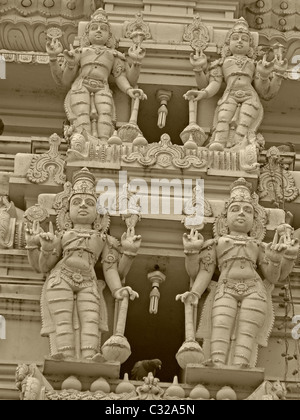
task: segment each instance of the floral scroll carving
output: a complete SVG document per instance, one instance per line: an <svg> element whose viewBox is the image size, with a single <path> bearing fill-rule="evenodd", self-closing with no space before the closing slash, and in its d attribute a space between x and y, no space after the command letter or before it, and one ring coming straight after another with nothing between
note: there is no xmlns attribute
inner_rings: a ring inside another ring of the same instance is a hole
<svg viewBox="0 0 300 420"><path fill-rule="evenodd" d="M38 155L34 156L31 163L30 168L27 174L27 179L31 182L37 184L42 184L48 181L52 180L58 185L63 185L66 181L66 177L64 173L65 161L59 152L59 147L61 143L61 139L56 133L50 137L49 141L50 145L50 150L46 153L42 155Z"/></svg>

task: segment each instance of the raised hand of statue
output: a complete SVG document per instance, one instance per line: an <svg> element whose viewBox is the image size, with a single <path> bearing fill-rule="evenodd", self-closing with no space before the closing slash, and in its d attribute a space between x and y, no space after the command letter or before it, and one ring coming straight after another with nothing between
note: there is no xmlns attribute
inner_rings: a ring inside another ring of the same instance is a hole
<svg viewBox="0 0 300 420"><path fill-rule="evenodd" d="M49 231L47 234L46 232L40 233L39 238L40 236L41 249L44 251L49 252L53 251L56 247L56 243L58 239L54 232L54 230L52 222L50 222L49 227Z"/></svg>
<svg viewBox="0 0 300 420"><path fill-rule="evenodd" d="M288 248L288 246L285 242L285 238L284 236L279 234L278 229L275 233L275 234L273 242L267 245L265 252L267 259L268 259L272 262L277 263L281 263L285 252Z"/></svg>
<svg viewBox="0 0 300 420"><path fill-rule="evenodd" d="M196 54L192 53L190 57L190 61L194 69L194 71L206 71L208 66L208 60L206 55L202 52L200 53L202 54Z"/></svg>
<svg viewBox="0 0 300 420"><path fill-rule="evenodd" d="M40 247L41 244L40 239L40 235L43 231L38 221L34 221L32 227L28 227L30 226L28 225L25 226L25 238L27 245L28 248L33 247L35 248Z"/></svg>
<svg viewBox="0 0 300 420"><path fill-rule="evenodd" d="M148 99L147 96L142 89L138 89L130 88L129 90L128 88L127 94L133 99L137 99L137 98L141 100L146 100Z"/></svg>
<svg viewBox="0 0 300 420"><path fill-rule="evenodd" d="M180 301L185 304L189 303L190 304L195 307L198 307L199 301L201 296L194 292L187 292L179 296L178 294L176 297L176 301Z"/></svg>
<svg viewBox="0 0 300 420"><path fill-rule="evenodd" d="M145 58L146 54L146 50L140 46L139 45L130 47L128 53L129 56L132 60L134 65L135 64L141 65L143 59Z"/></svg>
<svg viewBox="0 0 300 420"><path fill-rule="evenodd" d="M194 102L197 102L206 99L208 96L208 92L205 90L200 90L202 91L196 90L189 90L184 96L184 98L188 101L194 100Z"/></svg>
<svg viewBox="0 0 300 420"><path fill-rule="evenodd" d="M58 55L62 54L63 50L63 47L61 43L58 39L54 39L56 40L47 41L46 46L46 50L50 58L57 58Z"/></svg>
<svg viewBox="0 0 300 420"><path fill-rule="evenodd" d="M79 49L74 49L73 45L70 45L70 50L64 50L64 55L65 59L70 67L75 67L79 62L81 57L81 53Z"/></svg>
<svg viewBox="0 0 300 420"><path fill-rule="evenodd" d="M262 60L260 60L257 64L257 70L260 74L262 78L267 78L274 72L275 66L275 58L273 61L269 62L267 59L267 55L265 54Z"/></svg>
<svg viewBox="0 0 300 420"><path fill-rule="evenodd" d="M137 255L138 251L140 248L142 240L142 238L140 235L136 235L135 233L135 229L133 228L129 228L122 236L121 240L121 244L123 249L123 252L126 254L133 255L131 256Z"/></svg>
<svg viewBox="0 0 300 420"><path fill-rule="evenodd" d="M202 249L204 243L204 239L202 235L196 230L192 228L190 235L189 235L185 233L183 236L183 240L184 250L186 254L194 254L199 253Z"/></svg>
<svg viewBox="0 0 300 420"><path fill-rule="evenodd" d="M139 294L131 289L133 288L126 286L128 287L124 287L118 290L114 293L114 298L117 300L121 300L121 302L124 298L129 297L131 301L135 301L134 300L139 298Z"/></svg>
<svg viewBox="0 0 300 420"><path fill-rule="evenodd" d="M288 60L286 59L282 60L277 56L276 55L274 65L274 69L275 73L279 74L280 75L284 76L288 69Z"/></svg>

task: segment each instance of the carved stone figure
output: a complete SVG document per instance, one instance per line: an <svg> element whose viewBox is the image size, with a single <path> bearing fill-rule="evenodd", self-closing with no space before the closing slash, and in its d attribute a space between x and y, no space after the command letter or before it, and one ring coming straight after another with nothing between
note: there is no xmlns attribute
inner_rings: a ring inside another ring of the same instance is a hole
<svg viewBox="0 0 300 420"><path fill-rule="evenodd" d="M299 251L298 240L293 239L292 234L293 229L288 225L278 226L273 243L268 244L262 243L266 230L267 218L265 210L258 204L258 196L251 193L251 186L244 179L240 179L232 185L230 201L226 205L226 210L215 222L215 239L205 242L202 236L196 231L184 236L184 245L186 256L186 267L193 284L191 291L177 297L186 305L187 341L177 355L182 368L191 363L188 351L194 346L200 354L196 339L204 339L204 354L202 359L209 357L207 364L219 367L230 365L242 368L256 367L259 346L267 347L269 337L273 327L274 315L272 304L272 292L275 284L285 279L291 273ZM204 308L199 328L196 335L196 316L199 300L209 286L211 291ZM218 283L211 282L217 267L219 267L220 275Z"/></svg>
<svg viewBox="0 0 300 420"><path fill-rule="evenodd" d="M125 56L116 50L116 41L113 36L106 12L101 8L93 14L82 38L81 47L74 49L71 45L71 51L63 50L63 46L55 37L47 42L47 51L50 57L51 69L54 78L57 83L72 87L66 98L65 107L69 121L75 126L76 132L80 134L87 133L103 141L107 142L114 132L116 119L114 102L109 83L109 76L112 74L118 87L131 98L143 100L147 97L142 90L133 88L130 83L129 79L135 82L138 78L141 66L134 65L126 67L126 61ZM64 52L64 63L60 67L57 56ZM140 57L135 57L137 61Z"/></svg>
<svg viewBox="0 0 300 420"><path fill-rule="evenodd" d="M31 228L27 228L27 248L31 265L39 272L50 273L47 279L43 290L41 303L43 324L42 335L50 337L51 356L57 359L87 359L99 362L105 360L100 353L101 337L101 332L108 331L107 310L103 295L105 282L98 280L94 268L100 257L103 265L103 271L106 283L109 287L115 299L120 302L120 309L118 317L116 332L120 348L123 344L128 349L127 341L123 335L125 330L127 316L127 312L122 310L124 301L127 308L129 299L133 300L139 296L129 287L123 287L122 282L126 277L141 244L141 236L136 236L133 228L122 236L122 255L120 259L120 250L118 241L114 238L107 235L110 221L108 215L102 216L97 213L97 198L95 192L95 180L93 176L86 168L74 175L73 184L67 183L65 187L65 191L57 196L54 206L58 211L57 222L58 232L54 233L53 226L50 222L49 232L44 232L38 222L34 222ZM109 355L106 344L106 360L124 362L124 355L119 354L119 359ZM125 359L131 354L127 350Z"/></svg>
<svg viewBox="0 0 300 420"><path fill-rule="evenodd" d="M17 217L16 210L14 204L10 202L6 196L0 196L0 249L13 249L14 245Z"/></svg>
<svg viewBox="0 0 300 420"><path fill-rule="evenodd" d="M228 34L222 52L222 58L211 64L207 73L207 57L203 52L195 56L192 61L196 74L197 83L200 91L189 91L185 96L188 101L194 98L195 102L214 97L220 90L224 80L226 84L226 90L219 102L215 115L214 130L211 140L210 149L214 151L222 151L227 148L237 150L245 149L255 138L257 131L263 121L264 111L260 98L270 100L276 96L280 88L287 69L287 60L283 59L283 51L280 45L274 48L275 59L269 63L266 54L261 61L256 61L256 54L254 39L245 20L242 17ZM206 75L206 86L203 90Z"/></svg>

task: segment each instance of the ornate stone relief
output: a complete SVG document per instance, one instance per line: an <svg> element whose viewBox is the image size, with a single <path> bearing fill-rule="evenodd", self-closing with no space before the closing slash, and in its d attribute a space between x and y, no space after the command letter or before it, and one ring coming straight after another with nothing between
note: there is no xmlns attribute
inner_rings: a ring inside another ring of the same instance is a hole
<svg viewBox="0 0 300 420"><path fill-rule="evenodd" d="M226 150L237 151L244 150L250 145L260 146L260 141L258 137L258 130L263 120L264 110L260 99L269 100L273 98L278 94L283 79L287 77L288 62L284 58L284 48L279 45L273 47L275 58L273 62L268 62L266 53L257 60L258 54L254 38L245 19L240 18L228 33L221 54L221 58L209 65L208 59L201 49L190 58L193 66L199 90L191 90L185 95L185 99L189 101L190 113L190 125L184 131L181 136L183 142L186 146L191 147L190 143L200 146L205 144L206 138L202 128L197 125L197 102L214 97L220 91L223 81L226 81L227 87L224 94L218 103L215 115L213 133L209 141L209 149L215 151L222 151Z"/></svg>
<svg viewBox="0 0 300 420"><path fill-rule="evenodd" d="M124 382L120 382L115 391L111 393L111 387L107 380L100 378L91 385L91 390L83 392L81 383L77 378L73 377L68 378L63 384L62 390L54 390L43 375L39 371L37 367L33 365L20 365L17 370L16 377L16 384L17 388L20 392L20 399L24 401L40 400L53 401L95 401L100 400L113 401L130 400L143 401L200 400L214 400L211 395L210 391L203 385L198 385L190 391L186 392L175 376L174 383L167 389L163 389L159 379L155 378L151 372L144 379L144 383L138 386L136 382L128 382L128 375L125 375ZM279 382L264 382L254 393L246 399L250 401L272 400L276 401L281 400L285 400L287 395L285 385ZM233 389L229 387L224 387L216 393L216 400L238 400L237 395ZM122 414L122 407L112 414Z"/></svg>
<svg viewBox="0 0 300 420"><path fill-rule="evenodd" d="M186 267L191 280L191 290L176 298L185 304L186 340L177 355L177 361L184 370L188 364L196 364L221 368L228 366L243 369L256 367L259 346L266 347L274 324L274 315L272 303L272 292L276 284L285 279L292 271L298 257L299 247L298 241L293 239L293 228L286 224L278 227L272 244L262 243L266 233L267 215L265 209L258 204L258 196L251 192L252 187L243 178L232 184L230 200L226 205L224 212L217 219L215 225L215 238L206 242L198 230L192 230L190 235L184 234L184 248L186 256ZM196 324L199 300L210 285L210 294L205 303L198 330ZM217 265L221 273L218 284L211 282ZM203 349L196 340L205 340ZM258 266L263 274L262 279L257 271Z"/></svg>
<svg viewBox="0 0 300 420"><path fill-rule="evenodd" d="M0 249L12 249L14 246L15 233L16 225L16 220L15 209L13 203L10 203L7 197L3 196L0 196Z"/></svg>
<svg viewBox="0 0 300 420"><path fill-rule="evenodd" d="M299 198L300 192L291 173L287 170L279 150L275 147L272 147L267 153L267 164L262 168L259 180L259 196L261 200L266 200L271 201L277 205L278 207L285 202L291 202Z"/></svg>
<svg viewBox="0 0 300 420"><path fill-rule="evenodd" d="M126 25L125 34L125 38L129 38L132 39L136 37L140 37L145 39L143 40L150 40L152 37L151 31L149 23L145 22L143 18L143 14L139 12L136 16L135 20L134 20L130 22Z"/></svg>
<svg viewBox="0 0 300 420"><path fill-rule="evenodd" d="M27 174L27 179L31 182L37 184L42 184L48 181L56 183L58 185L63 185L66 181L66 177L64 172L65 166L65 161L59 152L59 147L61 143L61 138L57 134L53 134L49 140L50 146L50 150L46 154L40 155L35 155L32 160L30 167Z"/></svg>
<svg viewBox="0 0 300 420"><path fill-rule="evenodd" d="M109 224L109 216L100 211L97 201L94 177L86 168L74 174L73 184L69 183L65 184L64 192L58 194L53 207L57 212L57 233L50 221L48 231L41 228L40 223L45 220L46 212L36 206L27 212L26 218L33 223L27 227L26 237L29 262L37 272L49 274L43 289L41 302L42 314L42 335L50 337L50 347L51 357L56 360L86 360L97 363L103 363L107 361L123 363L127 360L131 353L130 345L124 335L126 324L129 301L138 298L138 294L129 287L124 285L129 271L141 244L141 236L136 236L133 226L122 236L121 242L122 248L116 239L107 235ZM107 283L116 301L116 324L114 335L101 347L101 334L108 331L108 313L103 293ZM105 281L97 279L94 267L101 256Z"/></svg>
<svg viewBox="0 0 300 420"><path fill-rule="evenodd" d="M102 9L98 9L92 16L80 41L80 47L75 49L72 45L70 51L65 51L58 37L48 31L48 41L46 46L50 59L51 71L56 84L72 87L65 100L65 110L74 132L71 138L71 150L87 157L87 147L99 147L103 144L116 144L116 117L114 98L111 91L109 78L112 73L119 89L130 98L133 99L132 114L129 123L120 129L118 135L122 139L117 142L133 142L141 133L137 124L140 101L147 99L143 91L137 88L138 81L141 69L141 63L145 55L145 51L142 47L144 36L142 32L133 32L132 37L133 44L128 53L130 61L126 60L125 56L117 50L117 41L113 34L106 12ZM83 136L81 150L73 149L73 136ZM59 62L58 58L64 51L64 60L62 66Z"/></svg>
<svg viewBox="0 0 300 420"><path fill-rule="evenodd" d="M189 42L198 57L200 53L202 53L207 47L210 41L210 36L208 28L202 23L200 15L197 15L194 19L193 23L189 25L186 25L183 37L183 41Z"/></svg>
<svg viewBox="0 0 300 420"><path fill-rule="evenodd" d="M125 147L122 159L124 163L137 163L145 167L158 167L165 168L173 167L183 169L195 168L200 169L206 166L207 158L206 159L207 151L202 149L198 149L197 152L190 152L177 145L173 145L169 135L166 134L162 136L160 143L149 144L149 146L140 148L130 153L130 148L125 153Z"/></svg>
<svg viewBox="0 0 300 420"><path fill-rule="evenodd" d="M254 1L246 6L245 7L247 19L251 27L262 31L264 35L268 35L269 38L277 36L283 33L286 35L287 39L295 36L300 27L298 18L300 11L300 6L297 0L262 0L258 1Z"/></svg>
<svg viewBox="0 0 300 420"><path fill-rule="evenodd" d="M0 7L1 24L0 27L0 49L14 51L44 51L46 42L45 32L51 22L62 29L63 33L63 43L65 47L69 46L73 41L77 33L77 25L80 20L88 19L95 10L95 0L83 0L79 1L71 0L64 1L58 0L2 0Z"/></svg>

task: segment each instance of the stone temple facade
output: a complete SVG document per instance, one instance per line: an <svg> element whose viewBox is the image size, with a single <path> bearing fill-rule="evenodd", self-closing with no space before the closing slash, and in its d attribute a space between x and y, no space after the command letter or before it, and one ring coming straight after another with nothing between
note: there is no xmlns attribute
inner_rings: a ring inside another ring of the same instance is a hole
<svg viewBox="0 0 300 420"><path fill-rule="evenodd" d="M261 400L300 399L300 266L299 251L300 229L300 86L300 51L299 2L295 0L175 0L52 0L9 0L0 4L0 244L0 400L193 400L202 399Z"/></svg>

